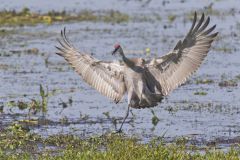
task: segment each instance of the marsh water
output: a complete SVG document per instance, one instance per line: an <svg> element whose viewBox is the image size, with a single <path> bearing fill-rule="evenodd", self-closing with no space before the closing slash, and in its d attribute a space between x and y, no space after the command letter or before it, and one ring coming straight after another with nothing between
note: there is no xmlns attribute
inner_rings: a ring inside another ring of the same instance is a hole
<svg viewBox="0 0 240 160"><path fill-rule="evenodd" d="M116 130L116 122L118 127L127 109L126 97L117 105L87 85L62 58L55 54L55 46L59 45L56 39L60 37L60 30L67 27L67 35L76 48L89 53L102 60L110 60L119 59L109 54L116 42L120 43L129 57L139 57L150 58L163 55L172 49L179 39L183 39L191 25L191 18L195 10L200 14L204 12L211 17L210 25L217 24L218 37L201 67L186 83L174 91L168 96L157 107L150 109L133 109L123 129L125 134L139 136L145 143L154 137L162 137L168 141L184 137L196 144L203 145L215 143L222 148L228 147L235 143L240 141L240 91L239 86L240 76L240 12L238 0L224 1L175 1L137 0L131 1L125 0L117 1L109 0L103 1L83 0L57 1L38 2L30 0L23 3L17 0L1 1L0 9L13 9L20 10L24 7L28 7L33 11L42 13L52 10L72 12L78 12L84 10L89 10L101 13L102 11L115 10L128 14L130 18L129 22L116 23L94 22L75 22L47 24L41 24L34 26L10 27L2 27L1 29L14 32L14 34L2 34L0 42L1 49L0 54L0 104L4 107L0 117L0 123L3 128L12 122L18 120L28 119L28 111L15 108L7 107L10 101L22 101L27 102L33 99L40 99L39 90L40 84L51 93L48 98L47 112L44 118L49 121L32 127L31 131L46 136L58 133L72 133L85 137L92 135L99 135ZM234 85L219 85L223 82L234 82ZM145 54L146 47L150 49L150 54ZM157 116L159 123L152 123ZM39 119L39 114L31 116Z"/></svg>

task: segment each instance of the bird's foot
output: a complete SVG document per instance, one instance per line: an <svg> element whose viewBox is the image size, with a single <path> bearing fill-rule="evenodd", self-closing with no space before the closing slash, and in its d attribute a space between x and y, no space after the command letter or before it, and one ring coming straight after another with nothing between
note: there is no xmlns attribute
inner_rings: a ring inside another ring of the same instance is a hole
<svg viewBox="0 0 240 160"><path fill-rule="evenodd" d="M116 129L115 134L123 133L121 132L123 132L121 128L117 130Z"/></svg>

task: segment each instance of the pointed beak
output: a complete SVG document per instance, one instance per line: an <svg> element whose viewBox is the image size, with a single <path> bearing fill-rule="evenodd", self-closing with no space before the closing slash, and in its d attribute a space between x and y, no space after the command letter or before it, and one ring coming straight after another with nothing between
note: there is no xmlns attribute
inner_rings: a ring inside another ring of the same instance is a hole
<svg viewBox="0 0 240 160"><path fill-rule="evenodd" d="M112 55L115 55L118 49L117 48L112 51Z"/></svg>

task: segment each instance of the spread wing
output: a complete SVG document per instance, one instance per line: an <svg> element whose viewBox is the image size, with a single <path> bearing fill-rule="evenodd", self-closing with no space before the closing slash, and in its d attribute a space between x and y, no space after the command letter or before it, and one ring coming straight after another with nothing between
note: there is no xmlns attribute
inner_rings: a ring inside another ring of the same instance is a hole
<svg viewBox="0 0 240 160"><path fill-rule="evenodd" d="M65 59L75 70L83 79L86 82L102 94L115 101L116 103L120 101L125 92L125 86L123 76L123 67L120 63L114 62L108 62L100 61L93 57L88 54L85 54L76 50L69 42L65 34L66 33L65 28L61 32L62 40L58 40L62 47L56 47L59 51L57 54L65 58Z"/></svg>
<svg viewBox="0 0 240 160"><path fill-rule="evenodd" d="M190 30L186 36L183 41L180 40L175 47L171 52L162 57L151 60L147 65L149 71L161 85L161 92L165 95L169 94L173 90L186 81L188 77L194 73L197 70L204 59L206 57L211 45L218 33L210 33L215 29L216 25L215 25L208 29L206 29L210 21L209 16L204 23L205 17L203 13L197 24L197 15L195 11L194 19L192 26Z"/></svg>

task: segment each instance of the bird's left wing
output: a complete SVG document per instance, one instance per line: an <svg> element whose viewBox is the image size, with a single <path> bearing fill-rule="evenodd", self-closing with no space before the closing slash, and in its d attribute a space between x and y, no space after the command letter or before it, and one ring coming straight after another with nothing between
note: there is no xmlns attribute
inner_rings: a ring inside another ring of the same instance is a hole
<svg viewBox="0 0 240 160"><path fill-rule="evenodd" d="M124 94L126 90L124 82L123 71L123 67L124 66L119 63L115 62L107 62L101 61L95 58L88 54L85 54L81 52L76 50L70 43L67 38L65 34L65 28L61 32L62 40L58 40L62 47L56 47L59 51L57 54L65 58L65 59L75 70L83 79L86 82L91 86L97 90L102 94L115 101L116 103L120 101Z"/></svg>
<svg viewBox="0 0 240 160"><path fill-rule="evenodd" d="M172 90L176 88L187 80L187 78L195 72L203 61L207 54L213 41L218 33L210 33L215 29L216 25L208 29L206 29L210 21L209 16L204 23L204 13L197 24L197 15L195 11L193 23L191 28L186 36L183 41L180 40L172 51L164 56L159 58L154 59L147 64L147 68L150 74L152 74L161 87L161 94L165 95L169 94Z"/></svg>

